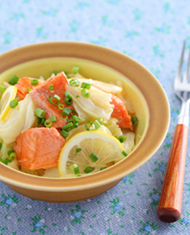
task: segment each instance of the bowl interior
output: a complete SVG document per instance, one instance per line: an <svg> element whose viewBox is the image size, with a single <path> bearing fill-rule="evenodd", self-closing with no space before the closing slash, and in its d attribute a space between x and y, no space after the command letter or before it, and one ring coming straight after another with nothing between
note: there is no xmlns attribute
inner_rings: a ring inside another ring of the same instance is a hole
<svg viewBox="0 0 190 235"><path fill-rule="evenodd" d="M66 191L97 187L108 184L112 182L116 182L137 169L150 159L157 150L165 138L169 126L170 114L168 101L164 91L157 79L144 67L129 57L115 51L95 45L83 43L65 42L48 43L36 44L20 48L0 55L1 64L0 71L0 84L4 81L8 81L14 75L21 77L26 76L37 77L42 76L47 79L53 71L59 71L64 70L69 73L74 65L81 68L80 73L85 77L107 82L115 80L121 80L124 84L126 93L130 97L136 113L139 119L138 125L136 129L136 147L128 157L114 165L103 171L86 176L73 179L50 179L28 175L11 169L0 163L0 176L2 181L22 187L33 189L42 189L48 191Z"/></svg>

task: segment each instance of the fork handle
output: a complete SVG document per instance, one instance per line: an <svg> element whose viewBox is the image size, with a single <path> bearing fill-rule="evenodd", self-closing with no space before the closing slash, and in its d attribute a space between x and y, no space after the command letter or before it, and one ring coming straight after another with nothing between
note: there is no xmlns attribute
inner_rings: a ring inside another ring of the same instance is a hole
<svg viewBox="0 0 190 235"><path fill-rule="evenodd" d="M168 223L177 221L181 215L181 210L182 198L184 178L185 166L187 146L188 136L188 127L182 124L178 124L175 128L172 144L171 148L168 162L164 181L161 195L158 207L157 214L160 220L164 222L168 222Z"/></svg>

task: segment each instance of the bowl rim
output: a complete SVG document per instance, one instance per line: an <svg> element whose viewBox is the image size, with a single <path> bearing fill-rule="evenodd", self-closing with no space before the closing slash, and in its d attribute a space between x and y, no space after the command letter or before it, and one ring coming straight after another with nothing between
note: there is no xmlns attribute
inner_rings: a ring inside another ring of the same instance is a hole
<svg viewBox="0 0 190 235"><path fill-rule="evenodd" d="M0 69L0 73L16 65L29 61L42 58L61 57L68 57L69 53L69 49L71 50L70 57L81 58L82 52L84 52L83 59L87 59L96 62L101 63L117 71L126 76L126 69L120 67L117 69L111 59L117 59L122 62L126 62L133 66L137 66L138 74L142 73L147 76L148 81L155 86L154 88L155 94L160 95L163 103L161 110L161 105L158 107L159 111L163 111L164 118L161 119L163 129L160 130L160 122L157 129L156 127L154 117L158 122L158 110L153 109L153 102L149 99L149 114L150 122L147 128L147 132L139 145L126 159L107 169L106 170L82 177L61 179L59 178L48 178L30 175L13 169L0 162L0 180L6 183L20 187L29 189L45 191L61 191L63 192L94 188L120 180L127 175L133 172L146 163L155 153L159 148L165 138L170 122L170 109L168 100L165 92L161 85L152 73L144 66L132 58L118 51L102 46L89 43L79 42L57 41L55 42L49 42L37 43L21 47L5 52L0 55L0 60L2 61L2 65ZM149 134L151 136L159 130L159 138L158 136L153 146L149 146L148 154L143 147L143 145L147 139ZM127 170L127 163L134 162L131 160L135 155L140 156L140 150L146 153L146 158L138 159L138 163ZM104 54L108 57L110 56L109 63L100 58L102 52ZM143 91L142 94L145 95L146 86L142 86ZM10 56L13 56L12 60L8 62ZM14 58L20 52L19 58ZM74 51L77 47L78 51ZM95 55L91 54L94 51ZM119 172L116 168L120 169ZM134 84L138 87L136 83Z"/></svg>

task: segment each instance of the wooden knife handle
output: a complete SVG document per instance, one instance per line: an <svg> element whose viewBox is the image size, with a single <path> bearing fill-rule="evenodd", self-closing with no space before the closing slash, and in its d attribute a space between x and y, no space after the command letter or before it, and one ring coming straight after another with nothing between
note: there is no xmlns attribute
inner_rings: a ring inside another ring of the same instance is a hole
<svg viewBox="0 0 190 235"><path fill-rule="evenodd" d="M168 222L168 223L177 221L181 215L181 208L182 198L184 179L185 166L186 156L188 137L188 127L182 124L178 124L175 128L172 144L169 157L165 175L164 183L163 184L162 191L158 207L157 214L160 220L164 222Z"/></svg>

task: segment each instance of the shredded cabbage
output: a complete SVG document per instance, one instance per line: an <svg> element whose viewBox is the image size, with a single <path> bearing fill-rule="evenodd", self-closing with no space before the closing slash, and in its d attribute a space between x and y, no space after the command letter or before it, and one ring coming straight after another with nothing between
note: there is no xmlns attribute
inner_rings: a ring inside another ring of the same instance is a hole
<svg viewBox="0 0 190 235"><path fill-rule="evenodd" d="M0 136L5 144L9 144L14 142L19 134L32 127L34 123L36 120L36 116L34 115L35 107L35 106L29 94L27 95L26 95L25 99L19 102L18 106L17 106L13 109L10 111L10 115L7 121L0 121Z"/></svg>
<svg viewBox="0 0 190 235"><path fill-rule="evenodd" d="M89 116L96 119L97 118L101 118L105 121L109 120L112 112L113 112L113 105L110 104L111 100L111 94L106 93L92 86L88 91L91 95L87 98L83 97L81 94L81 88L79 87L73 87L69 85L66 85L66 89L71 95L73 99L73 105L77 112L79 116L79 117L82 121L87 120L88 115ZM77 99L76 96L80 96Z"/></svg>

